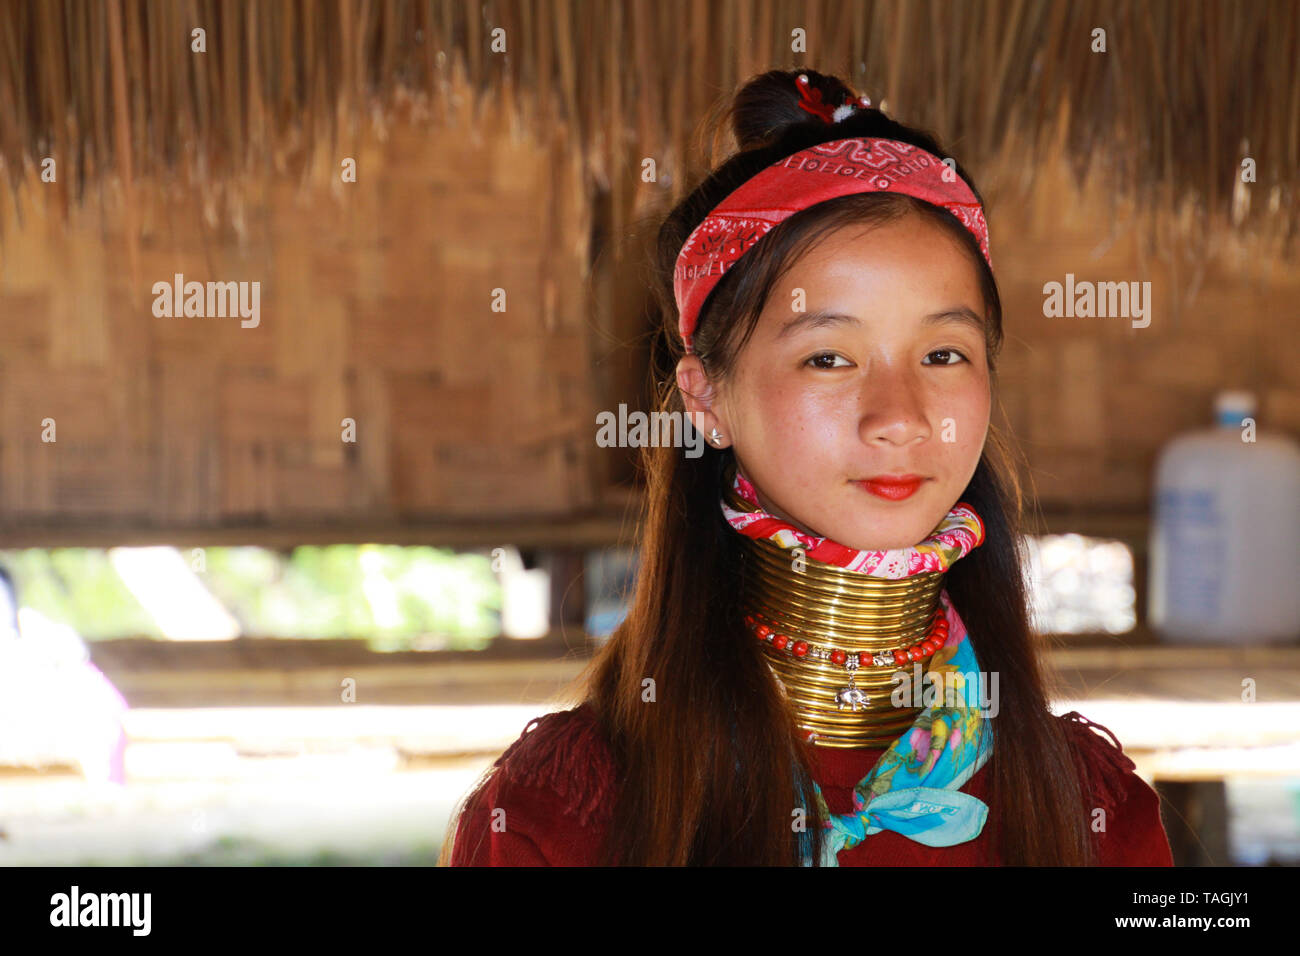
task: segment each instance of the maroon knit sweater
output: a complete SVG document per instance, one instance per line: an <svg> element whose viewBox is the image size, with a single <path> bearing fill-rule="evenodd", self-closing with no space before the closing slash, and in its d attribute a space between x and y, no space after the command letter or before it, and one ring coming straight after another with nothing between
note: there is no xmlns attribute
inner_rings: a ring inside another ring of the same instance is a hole
<svg viewBox="0 0 1300 956"><path fill-rule="evenodd" d="M451 860L452 866L596 866L596 854L607 825L617 785L614 762L589 705L536 718L495 763L496 772L478 799L467 804L459 819ZM1134 771L1135 767L1110 731L1073 712L1064 716L1083 790L1091 805L1106 809L1106 831L1092 834L1100 866L1173 866L1171 849L1159 815L1158 795ZM950 847L929 847L886 829L838 855L840 866L980 866L978 854L987 850L987 830L973 840ZM832 813L851 813L853 790L885 749L814 749L814 776ZM960 790L986 800L990 760ZM1092 730L1104 730L1109 740Z"/></svg>

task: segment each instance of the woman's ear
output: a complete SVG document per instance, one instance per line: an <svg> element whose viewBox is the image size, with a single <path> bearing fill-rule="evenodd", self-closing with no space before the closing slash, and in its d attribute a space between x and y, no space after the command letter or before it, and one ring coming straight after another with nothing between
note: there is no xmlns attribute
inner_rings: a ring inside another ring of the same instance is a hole
<svg viewBox="0 0 1300 956"><path fill-rule="evenodd" d="M676 381L683 398L683 405L694 427L707 437L714 447L724 447L728 444L729 431L725 418L725 410L721 407L714 384L710 381L698 357L694 355L685 355L680 359L676 368Z"/></svg>

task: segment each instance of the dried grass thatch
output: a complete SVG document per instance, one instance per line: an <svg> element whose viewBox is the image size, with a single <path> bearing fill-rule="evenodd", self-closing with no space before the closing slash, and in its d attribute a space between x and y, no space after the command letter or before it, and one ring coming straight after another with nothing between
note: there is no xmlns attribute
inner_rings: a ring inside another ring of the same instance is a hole
<svg viewBox="0 0 1300 956"><path fill-rule="evenodd" d="M581 150L592 181L609 189L616 236L641 201L640 158L651 155L682 184L697 122L744 78L768 68L807 65L839 74L905 121L935 129L967 165L1028 183L1046 149L1062 149L1078 171L1098 163L1118 193L1186 222L1208 214L1290 251L1295 234L1300 143L1300 49L1295 2L1030 2L793 2L749 0L583 3L570 0L479 2L360 0L266 2L71 0L62 3L10 0L0 13L0 161L14 200L34 181L42 157L60 158L60 202L77 202L100 174L120 176L127 196L140 178L234 182L251 175L300 176L311 168L310 153L410 97L440 118L462 72L488 119L559 130ZM1246 156L1257 161L1257 182L1243 189L1239 167ZM191 53L191 30L206 29L207 53ZM1108 53L1092 53L1092 33L1105 29ZM794 30L805 31L807 52L791 52ZM506 53L492 50L496 29L504 30Z"/></svg>

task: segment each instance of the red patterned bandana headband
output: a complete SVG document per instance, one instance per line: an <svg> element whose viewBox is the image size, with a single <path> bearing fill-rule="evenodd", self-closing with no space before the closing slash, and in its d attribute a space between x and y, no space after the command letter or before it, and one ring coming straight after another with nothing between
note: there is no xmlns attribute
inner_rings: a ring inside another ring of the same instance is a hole
<svg viewBox="0 0 1300 956"><path fill-rule="evenodd" d="M857 137L826 142L800 151L767 167L726 197L689 235L678 256L674 272L674 292L679 314L679 329L687 353L693 352L692 339L701 306L724 273L776 225L802 209L840 196L878 191L906 194L949 210L974 236L986 261L992 266L983 209L967 184L937 157L913 145L889 139Z"/></svg>

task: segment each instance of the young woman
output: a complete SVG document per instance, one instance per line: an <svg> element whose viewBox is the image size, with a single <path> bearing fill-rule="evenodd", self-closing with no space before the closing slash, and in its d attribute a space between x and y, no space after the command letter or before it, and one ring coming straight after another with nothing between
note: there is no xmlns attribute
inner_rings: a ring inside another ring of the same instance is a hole
<svg viewBox="0 0 1300 956"><path fill-rule="evenodd" d="M746 83L732 105L731 122L741 149L671 211L658 234L659 293L676 364L675 386L660 390L660 411L686 412L710 440L704 455L690 458L679 448L648 448L644 535L636 592L628 615L591 665L581 706L534 720L469 796L450 829L442 860L455 865L743 864L796 865L1173 865L1155 794L1120 749L1077 713L1055 717L1028 617L1018 542L1019 492L989 419L1002 328L981 200L967 173L929 136L887 118L831 75L773 70Z"/></svg>

